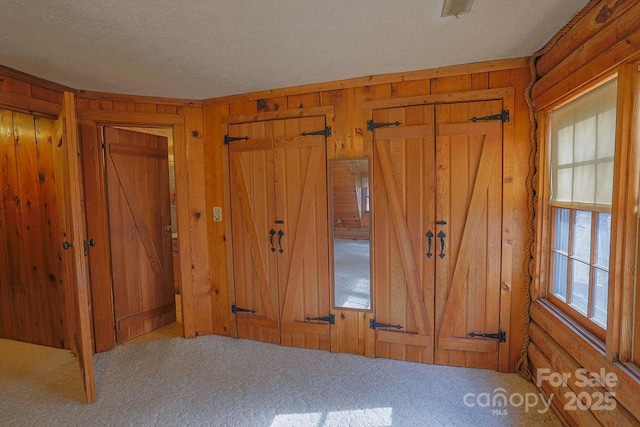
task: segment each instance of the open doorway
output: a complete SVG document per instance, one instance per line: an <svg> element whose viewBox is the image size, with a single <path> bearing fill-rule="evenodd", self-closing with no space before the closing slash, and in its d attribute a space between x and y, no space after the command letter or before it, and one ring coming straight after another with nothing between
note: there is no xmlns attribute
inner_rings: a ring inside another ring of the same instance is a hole
<svg viewBox="0 0 640 427"><path fill-rule="evenodd" d="M173 132L171 128L161 128L105 126L103 130L104 144L112 275L113 307L116 344L131 343L183 336L177 236L175 175L173 156Z"/></svg>

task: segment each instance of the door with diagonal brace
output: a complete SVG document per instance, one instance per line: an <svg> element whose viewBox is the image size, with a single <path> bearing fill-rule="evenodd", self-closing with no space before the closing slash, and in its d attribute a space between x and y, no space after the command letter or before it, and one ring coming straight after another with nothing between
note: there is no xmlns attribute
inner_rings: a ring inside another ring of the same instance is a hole
<svg viewBox="0 0 640 427"><path fill-rule="evenodd" d="M170 217L168 153L168 139L164 137L108 127L104 127L104 132L112 263L114 311L116 326L116 339L119 343L176 321L176 314L173 277L172 233Z"/></svg>
<svg viewBox="0 0 640 427"><path fill-rule="evenodd" d="M374 267L374 319L370 324L375 330L375 356L428 363L497 369L500 322L500 280L502 229L502 122L498 120L470 121L474 117L486 117L502 111L502 100L380 109L373 112L373 123L382 124L374 130L374 172L376 177L374 213L375 258Z"/></svg>
<svg viewBox="0 0 640 427"><path fill-rule="evenodd" d="M326 136L310 134L326 128L324 116L233 125L229 127L229 135L239 139L229 142L234 273L235 300L232 309L236 316L238 336L303 348L330 349L330 313L326 165Z"/></svg>

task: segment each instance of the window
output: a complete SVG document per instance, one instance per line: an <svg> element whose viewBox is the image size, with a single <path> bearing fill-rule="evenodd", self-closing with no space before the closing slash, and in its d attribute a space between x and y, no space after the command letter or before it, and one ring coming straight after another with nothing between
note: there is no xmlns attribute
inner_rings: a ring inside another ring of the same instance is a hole
<svg viewBox="0 0 640 427"><path fill-rule="evenodd" d="M607 323L607 312L609 277L609 257L611 234L611 208L612 200L615 141L617 81L613 79L551 113L550 120L551 164L551 189L550 212L551 216L550 279L549 300L588 329L603 339Z"/></svg>
<svg viewBox="0 0 640 427"><path fill-rule="evenodd" d="M370 212L370 190L368 177L364 177L363 176L361 186L362 184L362 195L363 193L362 202L363 206L362 207L363 212L366 213Z"/></svg>

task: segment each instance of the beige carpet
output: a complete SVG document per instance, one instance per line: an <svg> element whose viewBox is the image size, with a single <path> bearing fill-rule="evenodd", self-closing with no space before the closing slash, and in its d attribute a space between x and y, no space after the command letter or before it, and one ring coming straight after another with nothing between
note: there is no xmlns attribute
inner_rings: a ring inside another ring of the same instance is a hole
<svg viewBox="0 0 640 427"><path fill-rule="evenodd" d="M0 339L0 426L107 426L112 425L145 426L158 425L185 426L426 426L449 425L560 425L552 410L540 414L541 406L525 411L524 406L482 407L477 404L481 392L493 395L496 388L503 388L507 395L537 393L534 387L517 376L489 371L425 365L318 351L303 350L256 342L207 335L190 341L179 338L122 346L95 356L99 402L89 405L80 403L82 396L80 379L75 360L68 352Z"/></svg>

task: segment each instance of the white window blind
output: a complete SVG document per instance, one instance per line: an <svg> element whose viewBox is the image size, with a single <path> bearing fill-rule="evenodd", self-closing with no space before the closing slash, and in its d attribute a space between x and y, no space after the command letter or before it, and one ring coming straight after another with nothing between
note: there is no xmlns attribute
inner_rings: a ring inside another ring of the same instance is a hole
<svg viewBox="0 0 640 427"><path fill-rule="evenodd" d="M614 79L551 113L551 154L552 202L573 203L597 205L611 205L612 199L615 138L617 79Z"/></svg>

